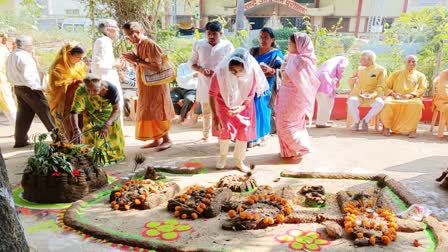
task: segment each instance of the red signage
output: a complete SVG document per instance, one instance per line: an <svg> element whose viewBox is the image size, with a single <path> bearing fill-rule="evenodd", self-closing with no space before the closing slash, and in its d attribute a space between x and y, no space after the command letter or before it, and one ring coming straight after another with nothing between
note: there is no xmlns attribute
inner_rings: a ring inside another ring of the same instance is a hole
<svg viewBox="0 0 448 252"><path fill-rule="evenodd" d="M303 14L306 14L307 10L307 8L301 4L298 3L292 0L253 0L244 4L244 10L246 11L255 7L262 4L269 3L277 3L282 4L286 6L291 9Z"/></svg>

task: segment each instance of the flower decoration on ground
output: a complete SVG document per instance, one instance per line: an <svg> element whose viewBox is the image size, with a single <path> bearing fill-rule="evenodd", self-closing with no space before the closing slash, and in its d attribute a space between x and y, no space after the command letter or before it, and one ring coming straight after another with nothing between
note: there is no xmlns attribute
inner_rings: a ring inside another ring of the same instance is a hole
<svg viewBox="0 0 448 252"><path fill-rule="evenodd" d="M285 218L292 213L292 208L287 199L271 194L261 194L257 195L249 195L245 201L243 201L238 205L233 205L229 211L228 209L228 216L233 224L229 227L235 230L262 229L281 224L285 222Z"/></svg>
<svg viewBox="0 0 448 252"><path fill-rule="evenodd" d="M275 240L281 243L287 243L289 248L292 250L303 251L301 250L314 251L320 251L322 246L330 245L330 241L326 240L319 232L310 231L312 232L304 232L300 230L294 229L289 231L285 234L276 236Z"/></svg>
<svg viewBox="0 0 448 252"><path fill-rule="evenodd" d="M192 226L187 224L181 224L178 220L170 219L162 222L154 221L149 222L144 225L145 229L142 233L142 236L149 238L153 238L162 240L167 241L174 241L180 238L180 233L184 232L188 232L193 230Z"/></svg>

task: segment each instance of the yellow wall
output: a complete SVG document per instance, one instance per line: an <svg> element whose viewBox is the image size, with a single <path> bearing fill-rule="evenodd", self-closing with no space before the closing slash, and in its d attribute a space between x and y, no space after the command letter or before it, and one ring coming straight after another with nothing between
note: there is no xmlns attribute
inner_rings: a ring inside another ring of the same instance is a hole
<svg viewBox="0 0 448 252"><path fill-rule="evenodd" d="M199 0L193 0L189 1L192 3L188 4L186 2L188 1L182 0L177 0L176 3L176 13L177 15L181 15L190 16L195 14L196 9L196 5L200 4L199 3Z"/></svg>
<svg viewBox="0 0 448 252"><path fill-rule="evenodd" d="M335 9L334 16L357 16L358 0L320 0L320 7L324 7L333 4ZM393 16L394 17L399 16L402 10L404 0L385 0L384 3L387 4L383 9L382 15L385 17ZM372 13L372 3L378 2L378 0L363 0L363 6L361 16L370 16Z"/></svg>
<svg viewBox="0 0 448 252"><path fill-rule="evenodd" d="M320 7L324 7L330 5L334 5L334 11L335 9L333 16L356 16L357 12L357 10L358 0L321 0L320 3Z"/></svg>
<svg viewBox="0 0 448 252"><path fill-rule="evenodd" d="M203 14L206 16L214 15L219 16L224 16L235 15L236 0L203 0Z"/></svg>
<svg viewBox="0 0 448 252"><path fill-rule="evenodd" d="M392 1L388 0L383 1L388 4L387 5L383 7L382 16L385 17L395 17L400 16L403 7L404 1L405 0L394 0ZM362 2L364 2L362 10L362 16L369 16L373 14L375 12L372 10L375 3L379 1L377 0L365 0Z"/></svg>
<svg viewBox="0 0 448 252"><path fill-rule="evenodd" d="M0 13L2 13L7 14L5 13L13 14L15 11L15 0L0 0Z"/></svg>

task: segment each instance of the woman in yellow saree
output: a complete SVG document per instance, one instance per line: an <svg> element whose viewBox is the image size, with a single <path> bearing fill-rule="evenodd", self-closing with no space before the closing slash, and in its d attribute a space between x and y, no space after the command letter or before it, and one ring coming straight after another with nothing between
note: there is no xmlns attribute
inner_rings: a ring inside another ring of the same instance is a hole
<svg viewBox="0 0 448 252"><path fill-rule="evenodd" d="M72 127L71 129L69 114L75 92L87 74L87 69L82 59L85 51L79 46L79 43L73 42L63 46L59 52L49 70L49 79L46 91L51 113L60 131L67 140L72 139Z"/></svg>

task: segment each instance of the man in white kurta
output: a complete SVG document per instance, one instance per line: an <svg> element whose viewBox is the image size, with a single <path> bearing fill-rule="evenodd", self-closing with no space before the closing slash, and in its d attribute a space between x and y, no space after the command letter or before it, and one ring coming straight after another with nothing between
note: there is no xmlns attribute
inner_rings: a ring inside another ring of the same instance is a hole
<svg viewBox="0 0 448 252"><path fill-rule="evenodd" d="M6 72L6 62L9 55L9 51L4 44L0 43L0 111L4 113L8 120L11 125L14 125L16 118L16 111L17 113L16 103L13 95L12 90L11 84L7 81Z"/></svg>
<svg viewBox="0 0 448 252"><path fill-rule="evenodd" d="M233 52L234 48L231 42L226 40L221 40L222 32L222 25L216 21L206 23L206 31L207 39L203 39L196 41L193 45L192 54L189 61L191 68L199 73L196 94L196 99L201 103L203 118L203 140L207 141L209 138L211 126L211 111L209 101L209 91L211 82L211 78L214 73L215 68L224 57Z"/></svg>
<svg viewBox="0 0 448 252"><path fill-rule="evenodd" d="M122 89L121 87L118 73L117 68L120 67L120 63L116 61L113 51L113 39L117 38L119 34L119 29L116 22L113 20L106 20L99 25L99 29L103 36L99 38L95 41L92 53L92 57L91 68L92 73L104 80L109 82L116 87L120 97L120 101L119 103L122 111L124 102Z"/></svg>

